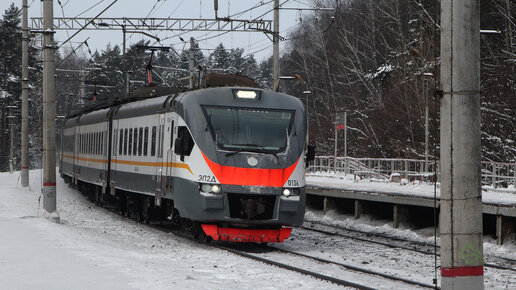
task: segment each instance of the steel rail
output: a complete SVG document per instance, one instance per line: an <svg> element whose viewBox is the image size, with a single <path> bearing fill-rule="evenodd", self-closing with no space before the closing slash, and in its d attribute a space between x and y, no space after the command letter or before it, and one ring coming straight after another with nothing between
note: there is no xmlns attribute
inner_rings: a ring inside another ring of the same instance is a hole
<svg viewBox="0 0 516 290"><path fill-rule="evenodd" d="M431 284L428 284L407 279L375 271L362 268L347 264L332 261L325 259L296 252L278 248L277 247L269 246L269 248L279 251L307 258L315 260L319 262L337 265L354 271L361 272L368 274L374 275L393 280L402 282L413 285L417 285L422 287L436 289L435 285ZM437 289L441 289L438 286Z"/></svg>
<svg viewBox="0 0 516 290"><path fill-rule="evenodd" d="M339 236L365 242L382 245L387 247L403 249L428 255L434 255L433 252L426 251L400 245L394 245L378 241L374 241L367 239L352 236L340 233L331 232L319 229L312 228L304 226L298 228L300 228L321 233L328 235ZM422 242L412 241L405 239L394 237L389 236L376 233L368 232L335 226L317 222L310 221L311 223L329 227L341 230L344 230L358 233L368 235L372 235L383 238L388 239L394 240L402 242L407 242L415 244L421 246L433 247L434 245ZM488 263L484 263L485 267L498 269L512 271L516 272L516 268ZM512 263L516 263L516 261L508 258L501 257L495 256L491 257L496 258ZM441 246L436 246L439 248Z"/></svg>

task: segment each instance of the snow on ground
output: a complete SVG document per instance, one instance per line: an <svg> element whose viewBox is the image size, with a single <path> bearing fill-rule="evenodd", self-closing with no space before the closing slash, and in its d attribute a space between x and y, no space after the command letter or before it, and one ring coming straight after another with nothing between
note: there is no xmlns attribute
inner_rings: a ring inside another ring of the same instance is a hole
<svg viewBox="0 0 516 290"><path fill-rule="evenodd" d="M232 288L289 289L331 289L337 286L299 274L233 255L227 252L191 242L176 236L153 229L94 206L79 193L69 188L58 178L57 182L58 210L62 224L57 224L42 218L37 218L41 179L39 170L34 170L30 172L31 190L22 189L19 183L19 174L0 173L0 288L7 289L228 289Z"/></svg>
<svg viewBox="0 0 516 290"><path fill-rule="evenodd" d="M345 176L336 176L332 174L312 174L307 176L307 185L333 189L361 190L376 193L386 193L425 197L430 198L434 198L434 185L432 184L417 181L404 184L365 179L361 180L355 180L352 174ZM420 242L433 243L433 237L434 233L433 228L420 229L416 231L409 228L393 229L391 225L393 221L385 221L372 219L367 216L361 218L357 221L350 217L342 214L328 213L324 216L314 216L314 212L308 212L305 216L305 220L321 220L327 223L346 227L354 229L378 233L389 233L390 236L409 239ZM514 259L516 259L516 232L505 238L503 246L496 246L496 238L489 236L484 236L484 253ZM482 192L482 199L484 203L504 204L510 206L516 207L516 192L508 190L493 190L492 187L484 186ZM436 189L437 199L440 195L439 183ZM437 240L439 244L439 238Z"/></svg>
<svg viewBox="0 0 516 290"><path fill-rule="evenodd" d="M319 173L307 175L306 181L308 185L336 189L360 190L378 193L386 193L416 196L430 198L434 198L434 185L432 184L417 181L404 183L393 183L385 181L370 179L355 180L352 174L345 176L336 176L332 174ZM511 205L516 206L516 191L510 191L494 190L492 187L484 186L482 192L482 199L484 203L493 203ZM440 198L440 191L439 184L437 184L436 192L436 196Z"/></svg>
<svg viewBox="0 0 516 290"><path fill-rule="evenodd" d="M79 193L65 185L60 178L57 179L58 209L62 224L56 224L46 219L38 218L41 177L39 169L30 172L31 190L20 188L18 171L14 174L0 173L0 288L7 289L201 289L253 288L274 289L282 288L311 289L332 289L338 286L299 274L260 263L153 229L95 206ZM361 266L366 265L371 269L386 273L400 274L429 283L434 274L432 256L422 256L389 248L316 234L311 234L301 229L294 229L291 238L279 246L308 254ZM412 230L408 225L402 229L392 229L390 221L380 221L364 216L358 220L329 211L324 215L321 211L308 210L305 219L376 232L427 242L433 241L433 229ZM511 273L488 270L486 274L486 288L512 288L516 283L516 276ZM503 246L497 246L492 238L487 238L484 246L485 252L516 259L516 239L514 233ZM321 178L321 183L336 184L335 179ZM383 191L390 184L383 184L379 187ZM296 263L294 257L288 262Z"/></svg>

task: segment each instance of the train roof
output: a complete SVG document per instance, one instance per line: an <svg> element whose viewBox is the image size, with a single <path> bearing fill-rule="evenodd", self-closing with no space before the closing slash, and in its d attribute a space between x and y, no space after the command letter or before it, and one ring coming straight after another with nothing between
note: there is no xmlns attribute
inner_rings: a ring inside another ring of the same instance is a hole
<svg viewBox="0 0 516 290"><path fill-rule="evenodd" d="M251 87L229 86L223 87L211 87L178 93L170 93L155 97L152 97L121 104L114 104L109 107L105 107L101 109L80 114L78 122L82 125L91 124L109 120L109 115L112 114L114 119L121 119L139 116L158 114L168 111L176 111L184 117L190 106L207 105L233 106L246 107L275 108L281 109L290 108L294 109L302 107L302 103L298 98L282 93ZM256 92L258 98L254 99L239 98L236 93L240 91L249 91ZM69 118L66 124L71 124L70 121L76 118Z"/></svg>

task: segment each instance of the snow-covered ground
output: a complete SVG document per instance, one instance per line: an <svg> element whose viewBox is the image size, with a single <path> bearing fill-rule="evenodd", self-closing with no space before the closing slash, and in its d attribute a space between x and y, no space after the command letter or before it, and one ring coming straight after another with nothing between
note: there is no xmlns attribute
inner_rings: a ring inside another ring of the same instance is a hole
<svg viewBox="0 0 516 290"><path fill-rule="evenodd" d="M59 177L57 181L58 209L62 224L57 224L45 219L35 217L38 215L41 178L39 170L32 170L30 174L31 191L20 188L18 171L14 174L0 173L0 289L220 289L243 288L276 289L281 288L332 289L338 286L299 274L233 255L227 252L191 242L171 234L167 234L118 216L104 209L95 207L76 191L68 188Z"/></svg>
<svg viewBox="0 0 516 290"><path fill-rule="evenodd" d="M18 171L14 174L0 173L0 288L5 289L202 289L254 288L275 289L295 288L300 289L331 289L340 288L335 285L292 272L263 264L153 229L95 206L79 193L65 185L59 177L57 181L58 209L61 220L61 225L38 217L41 178L39 169L30 172L31 190L20 188ZM294 229L291 238L278 247L299 251L306 254L357 265L367 265L370 269L397 274L429 283L434 275L432 256L422 256L377 245L366 244L340 238L314 234L301 229ZM422 241L432 241L432 230L391 229L389 221L374 221L365 216L358 220L332 213L324 215L317 211L307 211L306 220L320 221L363 230L382 232ZM516 275L506 271L493 272L490 268L486 273L486 288L513 288L516 283ZM494 240L486 238L485 252L516 259L516 242L513 234L504 246L496 246ZM293 263L297 263L295 258L288 258Z"/></svg>

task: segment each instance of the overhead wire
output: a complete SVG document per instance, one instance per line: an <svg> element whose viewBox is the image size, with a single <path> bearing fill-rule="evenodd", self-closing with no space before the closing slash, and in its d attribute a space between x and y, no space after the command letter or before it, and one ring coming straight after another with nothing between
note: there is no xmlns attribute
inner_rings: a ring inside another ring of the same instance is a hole
<svg viewBox="0 0 516 290"><path fill-rule="evenodd" d="M76 18L86 13L100 4L106 0L101 0L99 1L82 12L74 16L74 18Z"/></svg>
<svg viewBox="0 0 516 290"><path fill-rule="evenodd" d="M203 39L200 39L197 41L201 41L210 39L232 32L237 29L243 26L243 23L240 23L235 27L230 30L220 33L214 36ZM267 11L254 19L249 22L251 22L255 21L274 10L274 8ZM279 6L281 6L290 1L292 0L285 0L285 1L279 4Z"/></svg>
<svg viewBox="0 0 516 290"><path fill-rule="evenodd" d="M268 4L274 1L275 0L271 0L271 1L260 3L252 7L229 16L229 18L236 17L241 15L251 10L256 9L263 6ZM171 36L163 38L162 40L166 40L180 36L189 33L193 32L191 31L182 31L184 32L177 33ZM269 10L269 11L256 18L252 20L250 20L250 22L255 21L259 18L273 10ZM212 32L208 32L204 35L207 35L215 33L217 33L213 31ZM239 28L244 24L241 23L236 27ZM224 33L222 34L225 34L232 31L228 31ZM219 35L212 37L214 38L219 36L221 35ZM285 2L289 1L291 0L287 0ZM210 39L212 38L208 38L206 39Z"/></svg>
<svg viewBox="0 0 516 290"><path fill-rule="evenodd" d="M86 24L77 31L70 37L62 43L59 47L60 48L74 37L83 30L92 22L96 19L111 7L119 0L114 0L114 1L99 13L92 19Z"/></svg>

